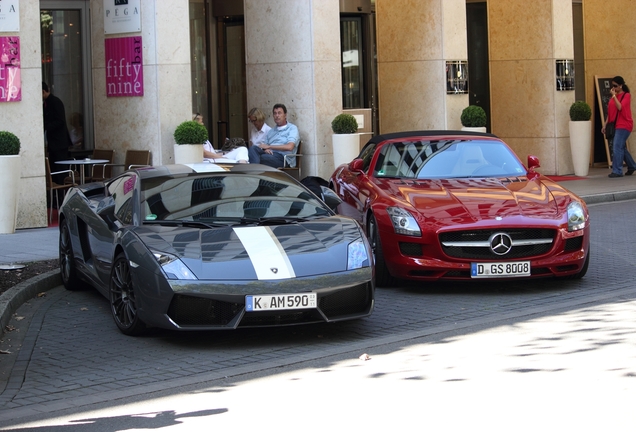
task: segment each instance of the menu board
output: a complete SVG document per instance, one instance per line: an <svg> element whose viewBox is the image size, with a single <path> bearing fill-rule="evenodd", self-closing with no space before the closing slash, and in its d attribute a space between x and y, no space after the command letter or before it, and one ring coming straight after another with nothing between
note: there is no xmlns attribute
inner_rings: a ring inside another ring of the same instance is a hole
<svg viewBox="0 0 636 432"><path fill-rule="evenodd" d="M611 86L612 78L606 78L595 76L595 84L599 109L598 111L600 118L601 127L605 127L605 123L608 115L608 104L612 96L610 91L612 87ZM603 134L603 139L605 146L605 150L609 166L611 166L611 154L608 141Z"/></svg>
<svg viewBox="0 0 636 432"><path fill-rule="evenodd" d="M613 78L602 78L595 75L596 90L599 104L602 110L603 115L601 119L603 126L605 125L605 120L607 119L608 111L608 104L611 99L611 83Z"/></svg>

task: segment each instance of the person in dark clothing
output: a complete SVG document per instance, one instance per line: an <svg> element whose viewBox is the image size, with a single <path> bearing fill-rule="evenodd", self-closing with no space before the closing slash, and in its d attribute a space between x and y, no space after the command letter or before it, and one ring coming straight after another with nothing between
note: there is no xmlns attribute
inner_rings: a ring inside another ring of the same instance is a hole
<svg viewBox="0 0 636 432"><path fill-rule="evenodd" d="M66 121L65 109L62 101L51 93L47 84L42 82L43 109L44 123L44 130L46 134L49 161L52 173L53 172L68 168L61 165L55 165L56 161L69 159L69 148L72 144ZM66 173L53 175L53 181L59 184L63 184Z"/></svg>

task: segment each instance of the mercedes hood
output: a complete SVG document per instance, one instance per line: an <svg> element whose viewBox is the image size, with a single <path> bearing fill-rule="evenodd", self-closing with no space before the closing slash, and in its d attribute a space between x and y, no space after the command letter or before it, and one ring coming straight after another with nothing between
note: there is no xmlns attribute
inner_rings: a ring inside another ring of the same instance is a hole
<svg viewBox="0 0 636 432"><path fill-rule="evenodd" d="M466 223L491 220L497 217L526 217L552 219L560 217L569 200L569 193L557 184L550 184L550 188L539 180L530 180L524 177L501 179L491 178L471 179L421 180L383 180L386 184L380 186L398 202L405 202L426 218L445 219L451 218L456 221Z"/></svg>

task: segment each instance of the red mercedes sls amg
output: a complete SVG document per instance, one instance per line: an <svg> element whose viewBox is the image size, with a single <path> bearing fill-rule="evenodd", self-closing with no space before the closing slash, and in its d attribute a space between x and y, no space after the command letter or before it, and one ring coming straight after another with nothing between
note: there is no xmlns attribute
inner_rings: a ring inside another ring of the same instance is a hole
<svg viewBox="0 0 636 432"><path fill-rule="evenodd" d="M395 279L428 280L465 280L489 278L583 277L587 271L590 257L589 246L590 225L587 207L582 199L536 171L540 161L534 156L528 156L527 168L507 145L494 135L456 131L413 131L374 136L364 147L358 158L337 168L330 179L330 186L343 201L365 229L374 250L376 263L376 281L378 285L391 285Z"/></svg>

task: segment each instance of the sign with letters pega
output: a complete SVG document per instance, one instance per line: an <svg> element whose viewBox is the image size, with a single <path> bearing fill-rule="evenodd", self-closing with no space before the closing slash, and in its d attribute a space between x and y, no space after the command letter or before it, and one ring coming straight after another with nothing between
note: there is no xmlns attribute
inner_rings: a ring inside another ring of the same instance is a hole
<svg viewBox="0 0 636 432"><path fill-rule="evenodd" d="M106 93L107 97L143 96L144 92L143 77L143 45L141 36L134 36L130 37L105 39L105 59Z"/></svg>
<svg viewBox="0 0 636 432"><path fill-rule="evenodd" d="M19 9L19 0L0 0L0 32L16 32L20 30Z"/></svg>
<svg viewBox="0 0 636 432"><path fill-rule="evenodd" d="M140 0L103 0L104 24L104 34L111 34L137 32L141 32L140 4Z"/></svg>
<svg viewBox="0 0 636 432"><path fill-rule="evenodd" d="M21 101L21 77L20 54L20 38L17 36L5 36L0 38L0 102L12 102Z"/></svg>

